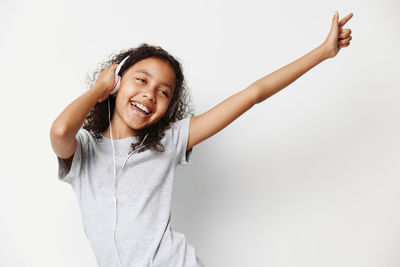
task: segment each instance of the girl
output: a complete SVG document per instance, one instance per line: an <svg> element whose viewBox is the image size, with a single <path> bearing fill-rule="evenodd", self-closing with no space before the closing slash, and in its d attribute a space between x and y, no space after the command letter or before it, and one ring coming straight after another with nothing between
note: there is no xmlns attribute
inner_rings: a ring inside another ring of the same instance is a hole
<svg viewBox="0 0 400 267"><path fill-rule="evenodd" d="M173 231L170 226L170 205L172 196L174 171L178 164L189 164L193 147L221 130L254 105L262 102L288 85L317 64L336 55L341 48L349 45L351 30L342 28L351 17L352 13L339 21L339 14L335 12L329 34L322 44L307 54L288 65L256 81L203 114L194 117L188 101L188 92L184 84L184 76L179 62L160 47L144 44L116 55L103 66L91 89L72 102L53 122L50 134L51 143L58 160L58 178L72 185L80 206L85 233L93 249L98 265L102 267L122 266L131 267L147 266L180 267L205 266L196 255L195 250L182 233ZM120 87L116 93L111 95L117 81L114 75L118 62L121 69L116 70L121 77Z"/></svg>

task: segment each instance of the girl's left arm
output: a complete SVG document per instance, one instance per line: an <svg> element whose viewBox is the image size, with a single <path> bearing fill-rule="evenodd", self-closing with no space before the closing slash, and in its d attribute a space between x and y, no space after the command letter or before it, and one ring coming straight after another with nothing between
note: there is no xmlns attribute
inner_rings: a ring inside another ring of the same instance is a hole
<svg viewBox="0 0 400 267"><path fill-rule="evenodd" d="M338 13L336 11L332 21L331 29L325 41L319 46L307 54L293 62L254 82L244 89L233 95L206 112L197 116L193 116L190 121L189 138L187 146L187 150L215 134L224 128L246 111L256 104L262 102L279 91L286 87L316 65L329 58L335 57L342 47L347 47L352 38L350 29L342 29L343 25L354 15L351 13L338 22Z"/></svg>

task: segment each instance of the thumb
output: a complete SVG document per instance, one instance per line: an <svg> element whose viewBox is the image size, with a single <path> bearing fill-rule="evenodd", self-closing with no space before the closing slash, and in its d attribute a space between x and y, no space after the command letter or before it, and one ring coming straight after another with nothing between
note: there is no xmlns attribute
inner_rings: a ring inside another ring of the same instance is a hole
<svg viewBox="0 0 400 267"><path fill-rule="evenodd" d="M339 15L337 10L336 12L335 10L334 15L332 19L332 24L331 29L338 28L338 21Z"/></svg>

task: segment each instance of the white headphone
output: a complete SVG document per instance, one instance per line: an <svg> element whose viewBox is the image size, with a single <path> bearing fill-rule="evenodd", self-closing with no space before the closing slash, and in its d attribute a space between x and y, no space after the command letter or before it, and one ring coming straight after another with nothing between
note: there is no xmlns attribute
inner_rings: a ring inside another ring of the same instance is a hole
<svg viewBox="0 0 400 267"><path fill-rule="evenodd" d="M117 206L118 200L117 202L116 187L116 175L115 154L113 140L112 133L112 129L110 117L110 102L108 97L109 124L110 126L110 133L112 144L113 153L114 171L114 177L113 181L114 189L115 214L115 219L113 232L115 249L118 259L120 267L121 266L122 266L119 254L117 247L115 236L115 232L117 221L118 214L117 213ZM120 62L115 71L115 79L114 86L110 94L111 95L115 94L118 90L120 86L121 76L118 74L122 66L129 56L129 54L125 59ZM120 174L125 164L131 155L137 152L138 148L140 148L147 137L149 133L147 133L144 138L140 145L131 153L128 156L125 160L123 164L119 173Z"/></svg>

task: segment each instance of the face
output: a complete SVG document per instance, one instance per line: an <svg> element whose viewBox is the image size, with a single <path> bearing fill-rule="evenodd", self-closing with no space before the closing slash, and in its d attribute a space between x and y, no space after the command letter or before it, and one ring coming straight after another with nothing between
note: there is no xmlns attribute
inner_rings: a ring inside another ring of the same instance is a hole
<svg viewBox="0 0 400 267"><path fill-rule="evenodd" d="M142 60L136 63L127 70L122 76L120 87L116 95L116 105L113 117L117 126L120 127L120 131L130 135L138 135L138 130L146 128L156 123L164 116L171 101L175 85L175 72L168 62L158 58L151 57Z"/></svg>

